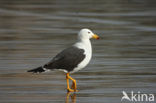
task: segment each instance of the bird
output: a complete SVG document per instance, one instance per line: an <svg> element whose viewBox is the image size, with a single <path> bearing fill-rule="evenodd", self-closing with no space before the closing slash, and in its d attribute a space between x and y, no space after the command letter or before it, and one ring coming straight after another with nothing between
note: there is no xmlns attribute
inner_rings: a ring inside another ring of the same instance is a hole
<svg viewBox="0 0 156 103"><path fill-rule="evenodd" d="M99 39L99 36L93 33L90 29L84 28L85 29L81 29L78 34L77 42L75 43L71 46L65 49L59 53L49 61L49 62L42 66L40 66L34 69L29 70L26 72L40 73L53 70L59 70L64 71L66 75L67 91L70 92L78 92L77 87L77 85L76 80L71 77L70 74L74 73L86 67L89 62L90 62L92 55L92 46L90 40L91 38L98 39ZM70 88L69 80L73 81L72 82L72 84Z"/></svg>

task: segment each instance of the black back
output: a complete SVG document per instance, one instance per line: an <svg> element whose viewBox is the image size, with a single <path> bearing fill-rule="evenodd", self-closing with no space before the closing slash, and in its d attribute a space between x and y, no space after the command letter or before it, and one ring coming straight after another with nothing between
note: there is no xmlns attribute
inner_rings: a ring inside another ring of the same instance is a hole
<svg viewBox="0 0 156 103"><path fill-rule="evenodd" d="M64 50L58 54L48 63L44 65L44 68L49 69L64 69L68 71L68 72L72 71L75 67L77 67L80 62L85 58L84 50L82 49L80 49L76 47L73 46Z"/></svg>

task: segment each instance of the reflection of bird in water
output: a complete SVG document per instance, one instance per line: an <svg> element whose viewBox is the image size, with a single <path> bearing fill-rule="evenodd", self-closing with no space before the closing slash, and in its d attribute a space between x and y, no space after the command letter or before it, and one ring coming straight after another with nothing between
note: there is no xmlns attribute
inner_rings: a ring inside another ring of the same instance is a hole
<svg viewBox="0 0 156 103"><path fill-rule="evenodd" d="M78 34L78 42L76 43L72 46L64 50L58 54L48 63L44 65L34 69L28 71L28 72L39 73L47 71L56 69L59 70L63 70L66 74L67 88L68 92L76 92L77 90L76 84L76 80L72 78L69 74L72 73L76 72L80 70L86 66L89 62L91 58L92 54L92 47L90 42L90 38L100 39L99 38L99 37L90 30L88 29L82 29ZM69 83L69 79L72 80L72 85L70 89Z"/></svg>
<svg viewBox="0 0 156 103"><path fill-rule="evenodd" d="M72 103L76 103L76 93L72 93L71 95L71 92L67 92L66 97L66 102L64 103L70 103L69 100L70 102L69 98L70 99L71 96L71 102Z"/></svg>

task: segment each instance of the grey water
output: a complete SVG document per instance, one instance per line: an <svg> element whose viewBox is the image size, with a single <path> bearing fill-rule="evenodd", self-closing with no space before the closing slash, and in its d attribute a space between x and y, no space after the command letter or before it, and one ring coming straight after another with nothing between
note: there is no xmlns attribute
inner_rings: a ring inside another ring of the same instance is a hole
<svg viewBox="0 0 156 103"><path fill-rule="evenodd" d="M142 93L151 93L156 95L156 12L156 0L76 0L4 0L0 0L0 103L76 103L120 103L123 95L121 91L125 91L129 94L133 90L136 94L139 90ZM52 59L57 53L76 42L78 31L83 28L88 28L100 36L100 40L91 40L93 48L93 56L91 62L87 67L80 71L71 75L72 77L76 79L79 92L75 93L66 93L66 86L65 73L58 71L54 71L41 74L33 74L25 72L28 70L42 65Z"/></svg>

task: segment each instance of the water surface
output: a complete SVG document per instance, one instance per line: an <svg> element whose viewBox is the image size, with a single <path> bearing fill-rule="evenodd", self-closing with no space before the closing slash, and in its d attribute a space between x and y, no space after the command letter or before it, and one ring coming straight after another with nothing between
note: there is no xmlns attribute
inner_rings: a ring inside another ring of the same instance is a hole
<svg viewBox="0 0 156 103"><path fill-rule="evenodd" d="M55 103L107 103L121 103L122 91L125 91L129 93L132 91L146 93L152 93L156 94L156 34L155 36L156 28L156 17L155 10L156 12L155 0L140 0L142 1L134 0L130 1L116 0L81 0L77 1L73 0L30 0L1 0L0 3L0 75L0 102L3 103ZM92 29L94 33L98 34L102 38L99 40L91 40L93 47L93 57L89 65L84 69L71 76L77 80L79 92L75 94L73 93L66 94L66 82L64 73L56 71L40 74L33 74L25 72L28 70L44 64L59 52L65 48L73 44L76 40L77 32L83 28L88 28Z"/></svg>

